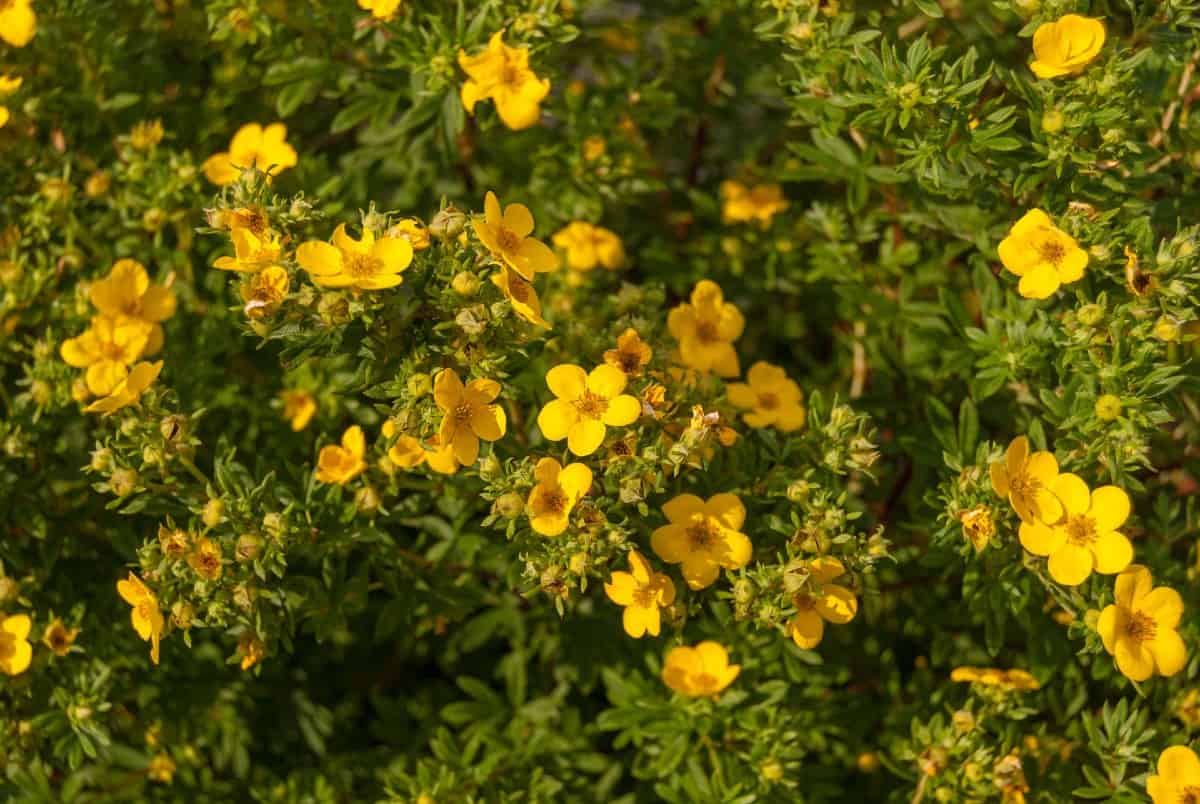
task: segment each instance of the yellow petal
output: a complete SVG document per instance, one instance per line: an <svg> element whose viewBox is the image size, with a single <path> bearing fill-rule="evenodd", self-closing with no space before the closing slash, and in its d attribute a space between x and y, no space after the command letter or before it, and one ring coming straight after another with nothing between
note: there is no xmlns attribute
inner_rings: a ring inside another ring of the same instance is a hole
<svg viewBox="0 0 1200 804"><path fill-rule="evenodd" d="M607 364L602 364L593 369L587 377L586 382L587 390L605 399L612 400L623 392L627 382L627 376L620 370Z"/></svg>
<svg viewBox="0 0 1200 804"><path fill-rule="evenodd" d="M688 523L694 514L703 514L707 504L699 496L688 493L678 495L663 505L662 510L670 523Z"/></svg>
<svg viewBox="0 0 1200 804"><path fill-rule="evenodd" d="M1185 645L1178 632L1173 629L1160 629L1149 646L1149 650L1153 657L1156 670L1161 676L1172 676L1180 672L1187 663L1187 654ZM1200 784L1200 773L1192 780Z"/></svg>
<svg viewBox="0 0 1200 804"><path fill-rule="evenodd" d="M1131 508L1129 496L1125 491L1115 486L1109 485L1098 488L1092 493L1090 503L1090 514L1095 521L1098 529L1107 531L1119 529L1129 516Z"/></svg>
<svg viewBox="0 0 1200 804"><path fill-rule="evenodd" d="M622 606L629 606L633 604L637 585L633 576L629 573L621 571L616 571L611 574L609 582L605 584L606 595L615 603Z"/></svg>
<svg viewBox="0 0 1200 804"><path fill-rule="evenodd" d="M704 513L718 520L726 527L735 531L740 530L744 524L746 515L745 507L737 496L731 493L719 493L709 498L704 507Z"/></svg>
<svg viewBox="0 0 1200 804"><path fill-rule="evenodd" d="M788 624L788 631L795 644L802 649L811 649L817 647L822 642L825 621L814 610L804 610L797 613Z"/></svg>
<svg viewBox="0 0 1200 804"><path fill-rule="evenodd" d="M1083 582L1092 573L1094 566L1094 558L1092 552L1086 548L1072 543L1066 543L1051 555L1048 562L1048 569L1051 575L1057 582L1069 586L1075 586Z"/></svg>
<svg viewBox="0 0 1200 804"><path fill-rule="evenodd" d="M571 426L567 434L568 448L575 455L585 457L594 453L599 447L603 441L606 433L606 428L603 423L594 419L581 419Z"/></svg>
<svg viewBox="0 0 1200 804"><path fill-rule="evenodd" d="M1077 475L1070 473L1065 473L1056 477L1051 485L1052 491L1062 504L1068 515L1077 515L1086 513L1091 503L1090 493L1085 481Z"/></svg>
<svg viewBox="0 0 1200 804"><path fill-rule="evenodd" d="M540 412L537 420L538 426L544 437L550 441L558 441L568 437L569 432L579 420L578 411L571 402L561 399L555 399L545 405Z"/></svg>
<svg viewBox="0 0 1200 804"><path fill-rule="evenodd" d="M1023 547L1030 553L1040 556L1049 556L1061 548L1067 539L1067 534L1064 528L1048 526L1040 522L1022 522L1019 527L1019 539Z"/></svg>
<svg viewBox="0 0 1200 804"><path fill-rule="evenodd" d="M1095 558L1095 571L1105 574L1114 574L1122 571L1131 563L1133 556L1133 549L1129 540L1119 532L1109 531L1100 535L1092 546L1092 550Z"/></svg>
<svg viewBox="0 0 1200 804"><path fill-rule="evenodd" d="M559 399L568 400L574 400L582 396L588 386L588 376L581 367L573 364L560 364L550 369L546 375L547 384L550 389Z"/></svg>

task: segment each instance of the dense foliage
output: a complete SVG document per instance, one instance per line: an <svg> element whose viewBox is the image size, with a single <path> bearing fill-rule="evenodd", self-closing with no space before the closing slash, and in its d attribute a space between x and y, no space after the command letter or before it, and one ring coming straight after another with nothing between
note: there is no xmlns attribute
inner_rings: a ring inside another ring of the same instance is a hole
<svg viewBox="0 0 1200 804"><path fill-rule="evenodd" d="M1200 269L1200 4L1194 0L324 0L0 0L0 793L25 802L930 801L1200 801L1200 761L1186 745L1200 726L1198 548Z"/></svg>

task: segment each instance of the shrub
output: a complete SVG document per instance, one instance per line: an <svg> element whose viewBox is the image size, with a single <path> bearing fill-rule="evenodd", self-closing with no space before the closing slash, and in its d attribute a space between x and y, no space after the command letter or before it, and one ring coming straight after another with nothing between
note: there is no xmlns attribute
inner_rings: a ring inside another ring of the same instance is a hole
<svg viewBox="0 0 1200 804"><path fill-rule="evenodd" d="M1197 800L1200 762L1186 744L1200 724L1195 641L1197 542L1200 147L1200 5L1190 0L862 0L505 0L501 2L210 0L0 0L0 389L0 756L9 801L936 801Z"/></svg>

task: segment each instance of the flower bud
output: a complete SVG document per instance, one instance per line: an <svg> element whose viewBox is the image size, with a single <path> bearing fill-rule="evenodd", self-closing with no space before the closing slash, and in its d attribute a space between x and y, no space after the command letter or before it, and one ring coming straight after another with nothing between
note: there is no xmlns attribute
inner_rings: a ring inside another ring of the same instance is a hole
<svg viewBox="0 0 1200 804"><path fill-rule="evenodd" d="M107 448L101 448L91 452L90 466L93 471L100 472L106 472L112 467L112 452Z"/></svg>
<svg viewBox="0 0 1200 804"><path fill-rule="evenodd" d="M1042 130L1048 133L1056 133L1062 130L1065 123L1065 117L1061 111L1057 109L1049 109L1044 112L1041 121Z"/></svg>
<svg viewBox="0 0 1200 804"><path fill-rule="evenodd" d="M455 293L464 297L472 297L478 292L481 283L478 277L473 273L466 271L459 271L452 279L451 286Z"/></svg>
<svg viewBox="0 0 1200 804"><path fill-rule="evenodd" d="M171 618L174 625L182 630L187 630L191 627L194 616L194 612L192 607L187 601L176 601L171 608Z"/></svg>
<svg viewBox="0 0 1200 804"><path fill-rule="evenodd" d="M367 485L358 490L355 496L355 505L358 513L368 516L374 516L378 511L381 504L381 499L378 491L372 486Z"/></svg>
<svg viewBox="0 0 1200 804"><path fill-rule="evenodd" d="M492 509L493 513L507 520L515 520L524 513L525 504L520 495L515 492L507 492L496 499L493 504Z"/></svg>
<svg viewBox="0 0 1200 804"><path fill-rule="evenodd" d="M81 404L87 401L92 396L84 378L80 377L75 379L71 385L70 392L73 400Z"/></svg>
<svg viewBox="0 0 1200 804"><path fill-rule="evenodd" d="M257 591L255 587L247 582L243 582L234 587L232 591L232 598L235 605L244 611L250 610L253 606L257 595Z"/></svg>
<svg viewBox="0 0 1200 804"><path fill-rule="evenodd" d="M156 232L163 228L167 221L167 213L158 207L152 207L144 212L142 216L142 228L146 231L152 233Z"/></svg>
<svg viewBox="0 0 1200 804"><path fill-rule="evenodd" d="M248 562L257 558L261 551L261 538L256 533L244 533L239 536L235 546L235 559L240 562Z"/></svg>
<svg viewBox="0 0 1200 804"><path fill-rule="evenodd" d="M207 501L202 511L201 517L203 522L207 527L212 528L216 527L223 520L225 507L222 500L217 498L212 498Z"/></svg>
<svg viewBox="0 0 1200 804"><path fill-rule="evenodd" d="M503 471L503 467L500 461L494 453L490 453L479 463L479 469L480 477L487 481L493 481L502 476Z"/></svg>
<svg viewBox="0 0 1200 804"><path fill-rule="evenodd" d="M271 512L264 515L262 522L262 528L271 538L277 538L282 535L286 527L286 523L282 515L277 512Z"/></svg>
<svg viewBox="0 0 1200 804"><path fill-rule="evenodd" d="M587 554L583 552L577 552L572 555L569 560L569 569L573 574L582 575L585 573L589 563Z"/></svg>
<svg viewBox="0 0 1200 804"><path fill-rule="evenodd" d="M113 471L109 483L111 491L118 497L125 497L132 493L136 488L140 480L137 470L123 468Z"/></svg>
<svg viewBox="0 0 1200 804"><path fill-rule="evenodd" d="M410 395L415 398L419 398L432 391L433 384L431 376L426 373L417 373L410 376L407 382L407 389Z"/></svg>
<svg viewBox="0 0 1200 804"><path fill-rule="evenodd" d="M961 709L954 712L952 716L952 723L956 732L961 733L967 733L974 729L976 724L976 719L973 713L968 710Z"/></svg>
<svg viewBox="0 0 1200 804"><path fill-rule="evenodd" d="M1096 304L1086 304L1078 310L1076 316L1079 322L1086 326L1093 327L1099 324L1104 318L1104 308Z"/></svg>
<svg viewBox="0 0 1200 804"><path fill-rule="evenodd" d="M1116 419L1121 415L1122 405L1120 398L1112 394L1104 394L1097 399L1094 406L1096 417L1103 421L1112 421Z"/></svg>
<svg viewBox="0 0 1200 804"><path fill-rule="evenodd" d="M1153 331L1154 336L1160 340L1166 342L1176 342L1180 339L1181 328L1178 322L1172 317L1167 315L1163 315L1157 321L1154 326Z"/></svg>
<svg viewBox="0 0 1200 804"><path fill-rule="evenodd" d="M762 763L759 768L761 777L768 782L777 782L783 779L784 775L784 769L781 763L777 760L772 758Z"/></svg>
<svg viewBox="0 0 1200 804"><path fill-rule="evenodd" d="M444 241L456 238L464 231L467 221L467 216L452 206L449 206L435 214L428 228L430 235Z"/></svg>
<svg viewBox="0 0 1200 804"><path fill-rule="evenodd" d="M88 198L95 199L99 198L107 194L111 186L111 175L107 172L102 170L94 173L85 181L84 188L85 194Z"/></svg>
<svg viewBox="0 0 1200 804"><path fill-rule="evenodd" d="M160 433L165 441L172 443L183 441L186 437L188 420L186 416L174 414L164 417L160 421Z"/></svg>
<svg viewBox="0 0 1200 804"><path fill-rule="evenodd" d="M44 380L39 379L32 382L30 388L30 396L38 407L44 407L50 402L52 395L52 389L49 383Z"/></svg>
<svg viewBox="0 0 1200 804"><path fill-rule="evenodd" d="M326 326L342 326L349 322L350 318L349 302L339 294L330 292L322 295L318 303L318 312Z"/></svg>
<svg viewBox="0 0 1200 804"><path fill-rule="evenodd" d="M750 581L743 578L736 582L733 589L733 594L735 602L743 606L748 604L754 599L756 590L754 584Z"/></svg>
<svg viewBox="0 0 1200 804"><path fill-rule="evenodd" d="M856 760L856 765L860 772L867 773L874 773L879 769L880 765L879 759L876 753L868 751L859 754Z"/></svg>

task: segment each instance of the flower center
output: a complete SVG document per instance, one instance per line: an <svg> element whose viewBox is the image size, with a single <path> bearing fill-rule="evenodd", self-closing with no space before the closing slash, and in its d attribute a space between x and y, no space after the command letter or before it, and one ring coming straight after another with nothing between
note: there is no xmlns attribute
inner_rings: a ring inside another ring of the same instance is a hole
<svg viewBox="0 0 1200 804"><path fill-rule="evenodd" d="M256 235L261 235L266 231L267 225L267 220L265 214L260 210L248 210L233 213L239 226L247 229Z"/></svg>
<svg viewBox="0 0 1200 804"><path fill-rule="evenodd" d="M597 419L601 418L608 408L608 399L596 394L589 390L585 390L583 394L574 401L574 405L581 416L593 419Z"/></svg>
<svg viewBox="0 0 1200 804"><path fill-rule="evenodd" d="M696 333L698 338L701 342L709 344L719 342L720 340L716 323L711 321L699 321L696 326Z"/></svg>
<svg viewBox="0 0 1200 804"><path fill-rule="evenodd" d="M511 297L515 300L521 303L526 303L530 294L530 286L523 279L515 277L510 277L509 286L509 292Z"/></svg>
<svg viewBox="0 0 1200 804"><path fill-rule="evenodd" d="M816 604L816 598L810 594L805 592L797 594L793 598L793 603L798 611L802 612L815 610Z"/></svg>
<svg viewBox="0 0 1200 804"><path fill-rule="evenodd" d="M770 392L766 392L757 394L758 407L764 410L776 410L780 405L780 400L777 394Z"/></svg>
<svg viewBox="0 0 1200 804"><path fill-rule="evenodd" d="M619 357L619 363L623 372L629 374L637 371L640 367L640 355L634 352L620 352Z"/></svg>
<svg viewBox="0 0 1200 804"><path fill-rule="evenodd" d="M1154 639L1157 628L1156 623L1150 616L1140 612L1133 612L1127 622L1125 630L1128 638L1136 642L1145 642ZM1200 800L1196 801L1200 804Z"/></svg>
<svg viewBox="0 0 1200 804"><path fill-rule="evenodd" d="M354 253L345 255L345 272L356 278L363 278L375 276L382 270L383 264L381 260L370 255Z"/></svg>
<svg viewBox="0 0 1200 804"><path fill-rule="evenodd" d="M15 654L16 644L16 640L15 636L6 632L0 632L0 659L7 659ZM3 0L0 0L0 9L3 9Z"/></svg>
<svg viewBox="0 0 1200 804"><path fill-rule="evenodd" d="M1066 527L1068 539L1073 544L1086 547L1095 542L1097 534L1094 520L1084 515L1077 515L1069 518Z"/></svg>
<svg viewBox="0 0 1200 804"><path fill-rule="evenodd" d="M114 341L102 342L100 348L101 353L108 359L116 361L123 361L125 352L124 347Z"/></svg>
<svg viewBox="0 0 1200 804"><path fill-rule="evenodd" d="M466 402L461 402L453 409L453 416L456 422L463 423L469 421L473 413L473 409L470 403Z"/></svg>
<svg viewBox="0 0 1200 804"><path fill-rule="evenodd" d="M623 440L619 440L613 444L612 449L613 454L620 457L626 457L632 455L632 450L629 444Z"/></svg>
<svg viewBox="0 0 1200 804"><path fill-rule="evenodd" d="M544 491L541 497L542 508L546 512L554 514L563 514L567 509L568 498L561 488Z"/></svg>
<svg viewBox="0 0 1200 804"><path fill-rule="evenodd" d="M515 252L519 247L521 240L516 234L506 227L502 226L498 229L497 236L497 240L502 251L507 252Z"/></svg>
<svg viewBox="0 0 1200 804"><path fill-rule="evenodd" d="M636 589L633 596L635 605L644 608L650 608L657 607L657 591L654 586L647 584Z"/></svg>
<svg viewBox="0 0 1200 804"><path fill-rule="evenodd" d="M51 631L49 636L49 640L52 650L58 651L67 647L67 641L65 631L56 628Z"/></svg>
<svg viewBox="0 0 1200 804"><path fill-rule="evenodd" d="M692 676L694 686L702 690L708 690L715 689L718 685L718 680L714 675L702 672Z"/></svg>
<svg viewBox="0 0 1200 804"><path fill-rule="evenodd" d="M1200 804L1200 786L1190 785L1180 791L1179 800L1179 804Z"/></svg>
<svg viewBox="0 0 1200 804"><path fill-rule="evenodd" d="M1062 260L1065 255L1066 251L1062 244L1055 240L1047 240L1042 243L1039 248L1040 255L1044 261L1057 266Z"/></svg>
<svg viewBox="0 0 1200 804"><path fill-rule="evenodd" d="M717 542L718 530L708 518L697 518L687 529L686 533L693 551L706 551L712 549Z"/></svg>

